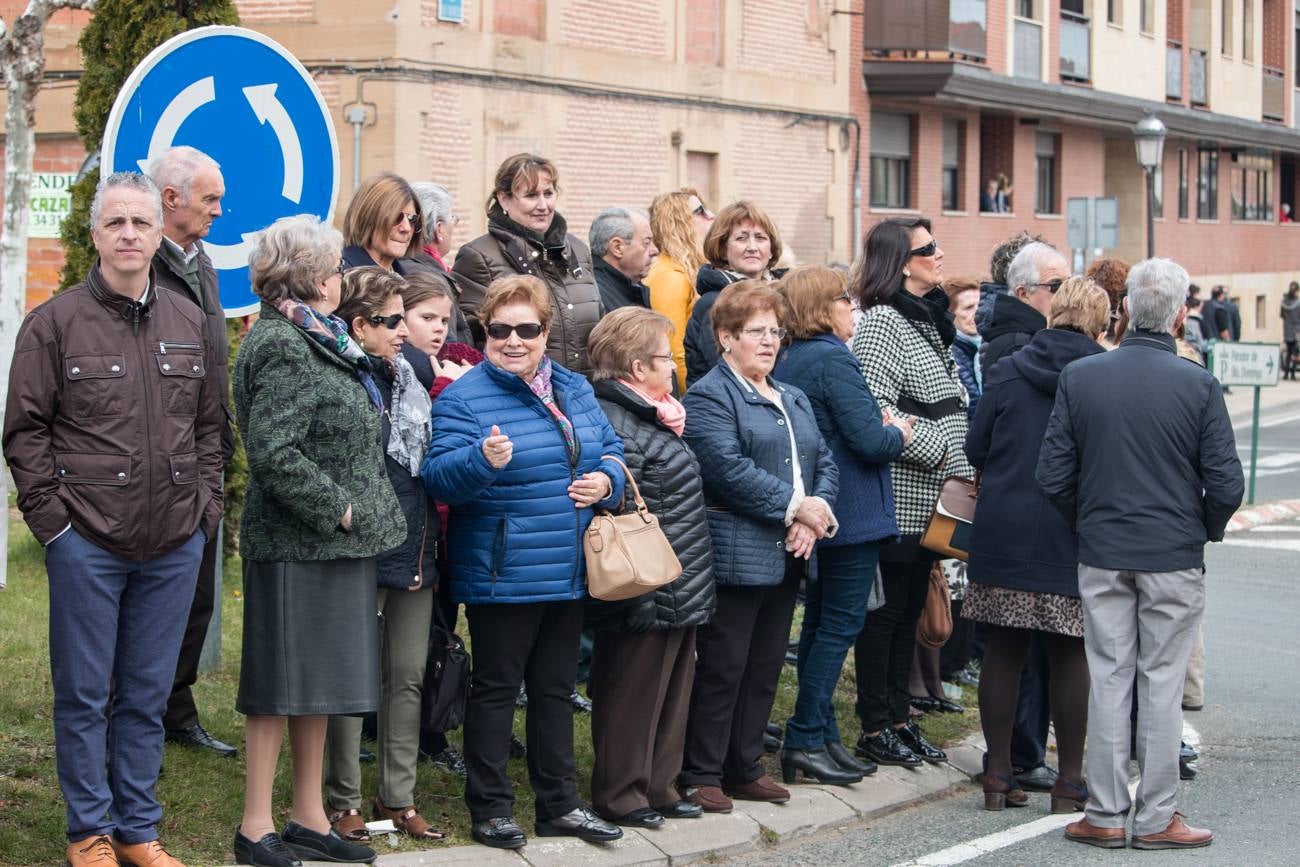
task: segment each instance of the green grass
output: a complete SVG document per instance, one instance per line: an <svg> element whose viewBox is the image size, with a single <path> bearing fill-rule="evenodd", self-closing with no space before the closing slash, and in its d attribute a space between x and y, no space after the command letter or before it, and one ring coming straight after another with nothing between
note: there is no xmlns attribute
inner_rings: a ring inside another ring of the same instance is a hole
<svg viewBox="0 0 1300 867"><path fill-rule="evenodd" d="M0 592L0 771L0 865L60 864L65 844L64 809L55 770L47 635L48 590L40 547L10 509L9 587ZM230 864L232 834L242 815L243 761L223 759L203 751L167 745L158 792L165 811L160 833L171 853L190 865ZM219 670L202 676L194 689L205 727L222 740L242 745L243 718L233 710L239 669L242 610L238 559L226 561L222 606L222 664ZM469 823L459 778L421 764L415 798L424 815L449 837L441 846L469 843ZM951 743L979 724L970 692L965 701L971 709L963 716L937 715L921 721L928 737L940 744ZM580 793L588 799L592 757L589 716L575 715L574 734ZM853 666L851 653L834 700L846 742L855 738L859 729L853 715ZM511 761L509 770L517 791L516 817L526 830L532 829L534 806L524 761ZM771 719L784 722L791 712L796 692L794 671L785 667ZM276 782L277 822L285 821L291 796L287 739ZM382 834L373 842L378 852L421 849L427 846L398 837L395 849ZM376 789L376 766L363 766L363 792L367 800ZM523 737L523 714L516 715L516 733ZM770 771L779 771L775 756L765 757Z"/></svg>

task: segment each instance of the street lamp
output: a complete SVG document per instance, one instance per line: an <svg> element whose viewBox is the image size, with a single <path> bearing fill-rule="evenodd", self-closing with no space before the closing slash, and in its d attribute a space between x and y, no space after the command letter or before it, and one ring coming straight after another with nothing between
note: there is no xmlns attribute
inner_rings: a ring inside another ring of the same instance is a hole
<svg viewBox="0 0 1300 867"><path fill-rule="evenodd" d="M1167 130L1164 124L1152 114L1148 113L1133 127L1138 161L1146 174L1147 258L1154 257L1154 172L1161 163L1165 138Z"/></svg>

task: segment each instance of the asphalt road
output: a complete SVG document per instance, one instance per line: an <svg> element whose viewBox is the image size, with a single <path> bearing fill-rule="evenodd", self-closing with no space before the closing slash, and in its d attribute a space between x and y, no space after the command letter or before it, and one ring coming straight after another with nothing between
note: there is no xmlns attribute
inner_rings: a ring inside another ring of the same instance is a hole
<svg viewBox="0 0 1300 867"><path fill-rule="evenodd" d="M1063 840L1059 818L1049 816L1046 795L1032 794L1030 807L997 813L984 811L977 786L971 785L955 795L882 818L737 859L736 863L799 865L911 865L934 864L1007 865L1099 865L1141 860L1164 864L1300 865L1300 719L1300 521L1239 532L1207 550L1209 578L1205 625L1207 652L1206 705L1202 711L1184 715L1199 736L1201 756L1196 780L1183 784L1179 804L1193 825L1214 829L1217 841L1207 849L1156 853L1101 850ZM1290 442L1300 453L1300 419L1268 429L1267 441L1279 448ZM1300 476L1284 473L1268 476L1271 497L1300 497Z"/></svg>
<svg viewBox="0 0 1300 867"><path fill-rule="evenodd" d="M1262 410L1256 476L1255 503L1262 503L1282 499L1300 498L1300 401L1288 401ZM1244 472L1250 476L1251 414L1248 403L1245 409L1238 409L1233 416L1234 429ZM1297 390L1294 383L1285 383L1288 392ZM1241 407L1241 403L1234 401L1233 407ZM1240 389L1247 392L1251 389Z"/></svg>

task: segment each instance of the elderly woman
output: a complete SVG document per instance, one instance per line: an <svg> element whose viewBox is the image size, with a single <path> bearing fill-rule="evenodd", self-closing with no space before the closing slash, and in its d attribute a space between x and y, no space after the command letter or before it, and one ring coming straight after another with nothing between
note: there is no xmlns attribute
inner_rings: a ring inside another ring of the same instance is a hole
<svg viewBox="0 0 1300 867"><path fill-rule="evenodd" d="M825 267L797 267L777 284L789 307L788 324L794 342L782 353L773 374L783 382L801 389L810 401L822 436L832 450L839 477L837 512L842 520L837 534L818 543L817 579L808 583L798 657L799 687L793 715L787 724L781 761L785 783L794 783L798 771L823 783L851 783L876 770L874 764L859 762L842 744L832 700L846 654L863 628L882 541L898 534L888 467L912 437L911 423L882 415L846 343L854 329L853 307L842 274Z"/></svg>
<svg viewBox="0 0 1300 867"><path fill-rule="evenodd" d="M527 839L512 817L514 795L506 770L515 700L521 681L528 689L527 730L529 775L536 797L536 833L540 836L577 836L592 843L618 840L623 834L580 803L574 777L573 726L569 697L573 691L585 592L583 534L591 520L591 506L614 509L622 502L624 474L617 460L624 451L586 380L545 356L553 316L549 291L539 278L517 275L493 282L478 313L487 337L485 360L440 394L433 407L433 437L422 473L429 494L451 506L448 546L453 600L465 604L474 651L472 681L465 722L466 796L475 841L498 848L519 848Z"/></svg>
<svg viewBox="0 0 1300 867"><path fill-rule="evenodd" d="M344 216L344 235L347 246L343 250L344 267L377 266L401 274L405 270L400 260L413 255L421 249L422 212L412 187L401 177L390 172L382 172L364 180L354 195Z"/></svg>
<svg viewBox="0 0 1300 867"><path fill-rule="evenodd" d="M416 273L427 273L445 285L453 304L448 340L465 343L472 342L473 336L464 315L454 303L458 293L447 262L452 246L453 231L462 219L453 212L453 198L447 187L431 182L415 182L411 186L424 218L420 230L420 249L409 258L398 263L399 268L406 277Z"/></svg>
<svg viewBox="0 0 1300 867"><path fill-rule="evenodd" d="M367 357L333 313L338 306L342 270L340 233L311 216L280 218L260 235L249 262L251 285L262 301L259 318L242 343L233 373L234 404L250 470L239 534L243 564L243 649L236 709L246 715L246 785L244 814L233 843L237 863L285 867L304 859L370 863L376 856L372 849L343 839L330 827L321 798L322 757L328 716L369 714L379 707L379 651L376 555L400 545L406 537L406 522L385 470L382 437L384 407ZM292 745L294 783L292 817L278 836L273 822L272 789L286 718ZM348 636L348 641L321 641L321 635Z"/></svg>
<svg viewBox="0 0 1300 867"><path fill-rule="evenodd" d="M503 276L528 275L538 278L547 287L554 321L548 331L546 352L552 361L585 376L591 368L587 355L588 334L603 314L594 275L590 250L582 240L568 233L566 220L556 211L559 177L552 161L527 153L508 157L498 169L492 193L487 203L488 233L460 247L453 270L461 288L460 305L475 332L476 341L482 341L483 322L475 317L491 282Z"/></svg>
<svg viewBox="0 0 1300 867"><path fill-rule="evenodd" d="M586 621L596 632L590 690L595 700L591 727L595 758L592 780L592 804L600 815L623 826L658 827L668 818L694 818L702 814L699 805L682 800L673 785L681 768L689 701L694 678L696 629L710 619L715 603L712 553L705 513L703 486L696 457L681 438L687 413L672 395L674 367L669 346L673 325L666 316L641 308L627 307L607 315L592 332L589 348L594 369L594 388L602 409L623 441L626 462L650 511L656 515L682 566L682 576L656 591L621 603L590 602Z"/></svg>
<svg viewBox="0 0 1300 867"><path fill-rule="evenodd" d="M835 534L837 523L830 506L835 497L838 473L807 396L801 391L770 378L785 332L785 305L780 295L763 281L746 279L723 290L712 309L713 333L722 350L722 360L689 390L683 401L688 415L683 435L700 462L714 553L717 607L711 622L697 634L696 680L692 692L681 783L684 796L708 812L730 812L731 798L785 803L790 793L769 778L759 761L763 751L763 737L785 655L797 591L817 539Z"/></svg>
<svg viewBox="0 0 1300 867"><path fill-rule="evenodd" d="M1033 635L1043 636L1050 662L1051 715L1055 724L1060 773L1051 791L1052 812L1081 810L1089 794L1081 778L1090 681L1083 641L1083 613L1079 596L1077 539L1072 528L1043 495L1035 478L1038 453L1055 401L1059 376L1066 364L1105 351L1100 344L1110 320L1108 293L1088 278L1070 278L1052 297L1049 328L1038 332L1026 346L991 367L984 396L964 442L970 462L982 471L981 490L975 513L963 616L988 625L979 689L981 721L988 747L983 799L988 810L1025 805L1029 799L1012 774L1011 739L1022 668Z"/></svg>
<svg viewBox="0 0 1300 867"><path fill-rule="evenodd" d="M439 519L417 477L430 434L431 399L401 350L407 335L401 291L406 281L396 274L377 267L358 267L345 273L336 316L348 323L349 335L367 356L384 411L383 438L387 475L404 513L405 538L397 547L378 555L378 606L384 622L381 668L383 689L378 718L379 793L372 803L377 817L391 819L400 831L417 839L436 840L443 836L431 827L414 805L421 697L436 578L435 557ZM364 843L370 838L361 811L359 748L362 725L358 717L334 716L328 726L325 788L331 825L344 838Z"/></svg>
<svg viewBox="0 0 1300 867"><path fill-rule="evenodd" d="M914 437L890 467L899 537L881 544L880 560L886 603L869 616L856 645L857 709L863 728L857 753L880 764L912 766L946 760L945 753L928 742L909 716L909 675L914 652L916 627L926 600L931 566L939 557L919 545L944 477L952 475L969 477L973 475L962 448L967 429L966 398L950 351L956 333L943 288L943 256L924 217L881 220L866 236L864 258L851 290L864 312L853 334L852 348L873 396L890 415L906 415L913 421Z"/></svg>
<svg viewBox="0 0 1300 867"><path fill-rule="evenodd" d="M687 367L687 384L692 384L710 371L718 361L718 349L710 323L710 312L720 293L727 285L746 279L773 280L772 269L781 258L782 247L774 222L753 202L742 200L723 208L711 225L703 243L703 252L707 262L698 271L695 288L697 295L684 336L684 349Z"/></svg>
<svg viewBox="0 0 1300 867"><path fill-rule="evenodd" d="M659 253L643 283L650 288L650 306L656 311L668 317L675 327L670 341L679 393L684 393L687 387L684 336L696 298L695 275L706 262L701 245L714 218L693 188L684 189L659 195L652 201L649 214L652 236Z"/></svg>

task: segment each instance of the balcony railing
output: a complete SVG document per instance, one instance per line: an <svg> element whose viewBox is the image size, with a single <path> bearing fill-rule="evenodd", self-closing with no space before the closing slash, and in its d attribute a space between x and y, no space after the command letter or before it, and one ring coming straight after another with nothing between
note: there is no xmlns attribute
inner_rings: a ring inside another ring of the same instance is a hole
<svg viewBox="0 0 1300 867"><path fill-rule="evenodd" d="M1284 122L1285 118L1285 74L1283 70L1273 67L1263 66L1262 118L1269 121Z"/></svg>
<svg viewBox="0 0 1300 867"><path fill-rule="evenodd" d="M1175 41L1169 41L1167 45L1166 68L1166 99L1182 100L1182 74L1183 70L1182 53L1182 47L1180 43Z"/></svg>
<svg viewBox="0 0 1300 867"><path fill-rule="evenodd" d="M1042 25L1034 21L1018 18L1014 21L1014 77L1042 80Z"/></svg>
<svg viewBox="0 0 1300 867"><path fill-rule="evenodd" d="M1190 62L1189 72L1190 96L1190 103L1194 106L1205 106L1207 102L1207 60L1205 51L1192 48L1189 54Z"/></svg>
<svg viewBox="0 0 1300 867"><path fill-rule="evenodd" d="M1091 34L1088 17L1062 10L1060 30L1060 58L1059 73L1061 78L1078 81L1090 81L1090 38Z"/></svg>
<svg viewBox="0 0 1300 867"><path fill-rule="evenodd" d="M897 54L914 55L924 52L940 52L965 59L983 60L987 53L987 0L873 0L864 6L864 50L886 56Z"/></svg>

